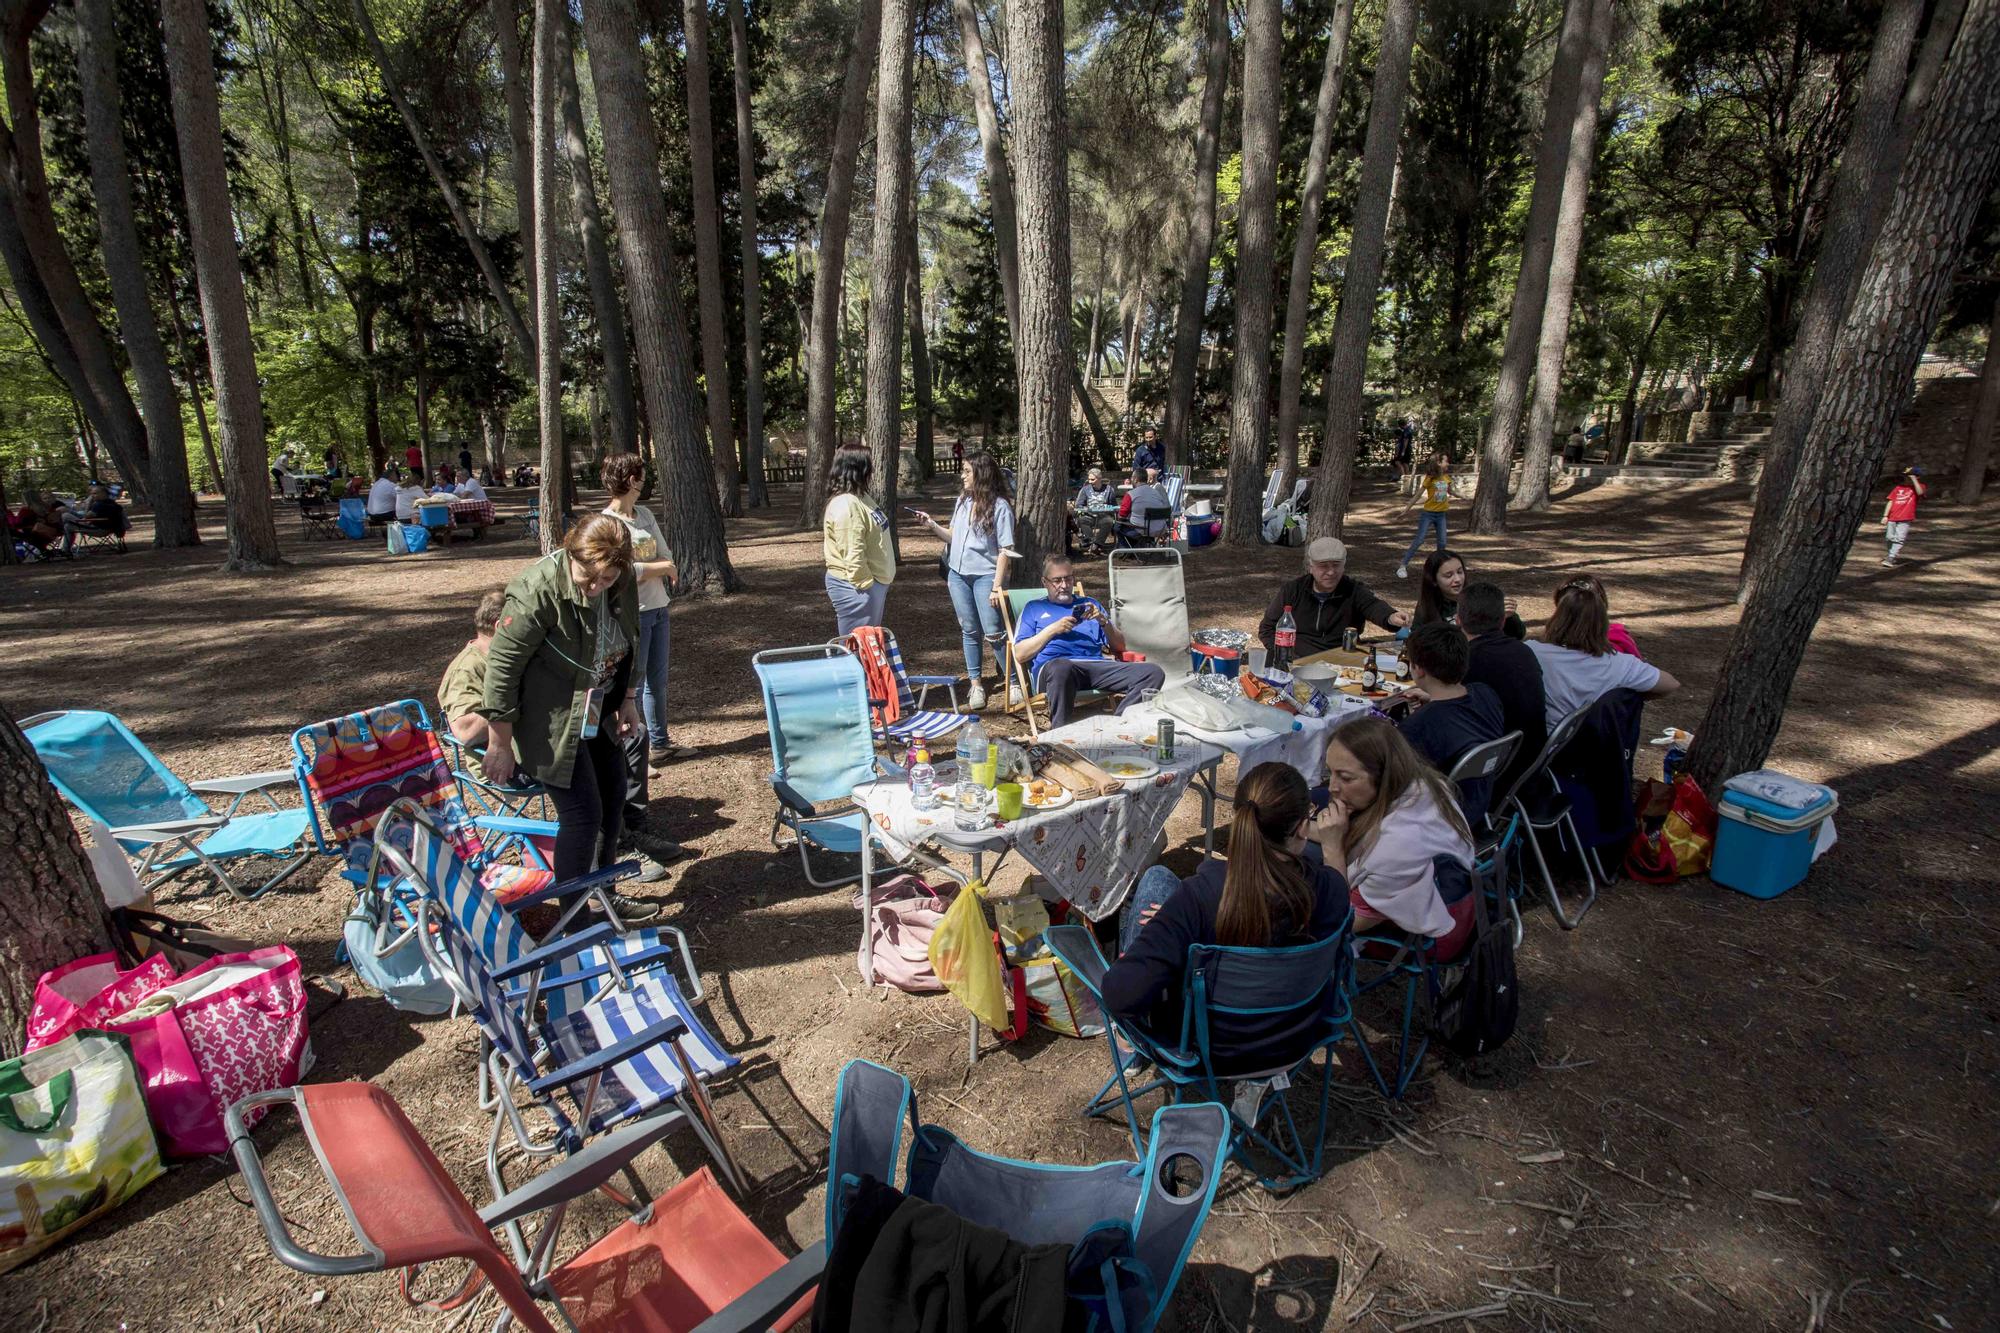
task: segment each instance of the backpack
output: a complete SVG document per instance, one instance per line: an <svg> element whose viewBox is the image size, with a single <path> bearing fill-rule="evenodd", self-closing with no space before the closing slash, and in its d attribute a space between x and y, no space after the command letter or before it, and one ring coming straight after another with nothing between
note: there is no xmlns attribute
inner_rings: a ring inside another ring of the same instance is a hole
<svg viewBox="0 0 2000 1333"><path fill-rule="evenodd" d="M1503 915L1497 922L1488 915L1485 886L1475 873L1471 891L1474 899L1475 937L1466 954L1461 975L1438 1001L1433 1024L1440 1043L1461 1056L1473 1057L1496 1050L1514 1033L1518 1015L1518 985L1513 934ZM1499 898L1505 899L1505 856L1495 852Z"/></svg>

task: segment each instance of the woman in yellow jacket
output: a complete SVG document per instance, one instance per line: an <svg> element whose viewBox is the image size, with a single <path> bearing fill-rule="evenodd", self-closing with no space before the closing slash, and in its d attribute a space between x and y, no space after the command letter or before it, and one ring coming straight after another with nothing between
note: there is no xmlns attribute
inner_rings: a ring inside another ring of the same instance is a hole
<svg viewBox="0 0 2000 1333"><path fill-rule="evenodd" d="M836 455L829 478L830 495L823 517L823 554L826 566L825 587L836 616L838 634L844 636L861 626L882 624L887 594L897 571L887 514L869 498L868 489L872 476L872 457L863 449L841 449Z"/></svg>

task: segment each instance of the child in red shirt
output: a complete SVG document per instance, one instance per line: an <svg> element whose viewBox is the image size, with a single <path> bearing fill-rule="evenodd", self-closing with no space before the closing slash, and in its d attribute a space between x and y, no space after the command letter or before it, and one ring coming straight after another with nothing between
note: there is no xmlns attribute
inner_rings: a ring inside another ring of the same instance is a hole
<svg viewBox="0 0 2000 1333"><path fill-rule="evenodd" d="M1883 516L1888 551L1881 565L1893 568L1898 564L1897 556L1908 538L1911 522L1915 519L1918 502L1927 492L1920 467L1911 466L1899 477L1889 493Z"/></svg>

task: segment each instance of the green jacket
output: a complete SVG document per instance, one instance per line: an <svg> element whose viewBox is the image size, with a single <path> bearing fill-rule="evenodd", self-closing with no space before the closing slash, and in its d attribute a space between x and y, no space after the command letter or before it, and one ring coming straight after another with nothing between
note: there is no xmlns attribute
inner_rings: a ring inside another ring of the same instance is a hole
<svg viewBox="0 0 2000 1333"><path fill-rule="evenodd" d="M597 614L570 577L567 556L560 550L538 560L507 584L505 606L490 649L481 714L490 721L513 724L515 753L522 768L548 785L569 787L581 737L585 697L592 683L598 633ZM627 648L600 713L600 728L616 728L614 713L630 675L630 649L638 637L637 585L629 569L607 595L624 629Z"/></svg>

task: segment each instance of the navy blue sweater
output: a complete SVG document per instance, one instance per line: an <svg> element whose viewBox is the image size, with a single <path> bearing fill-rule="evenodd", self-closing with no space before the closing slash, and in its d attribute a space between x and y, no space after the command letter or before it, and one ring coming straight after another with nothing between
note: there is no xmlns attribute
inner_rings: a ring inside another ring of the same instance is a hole
<svg viewBox="0 0 2000 1333"><path fill-rule="evenodd" d="M1215 928L1226 874L1225 862L1210 859L1171 896L1104 976L1104 997L1111 1012L1168 1045L1178 1045L1183 1017L1183 988L1189 946L1219 944ZM1210 1015L1211 1046L1219 1070L1250 1072L1289 1064L1310 1048L1317 1032L1301 1034L1297 1012L1265 1015ZM1280 920L1270 946L1279 947L1313 943L1339 932L1349 913L1348 887L1342 875L1324 865L1318 845L1310 842L1302 853L1315 902L1310 920L1302 925ZM1339 1001L1329 986L1326 1003L1330 1009Z"/></svg>

